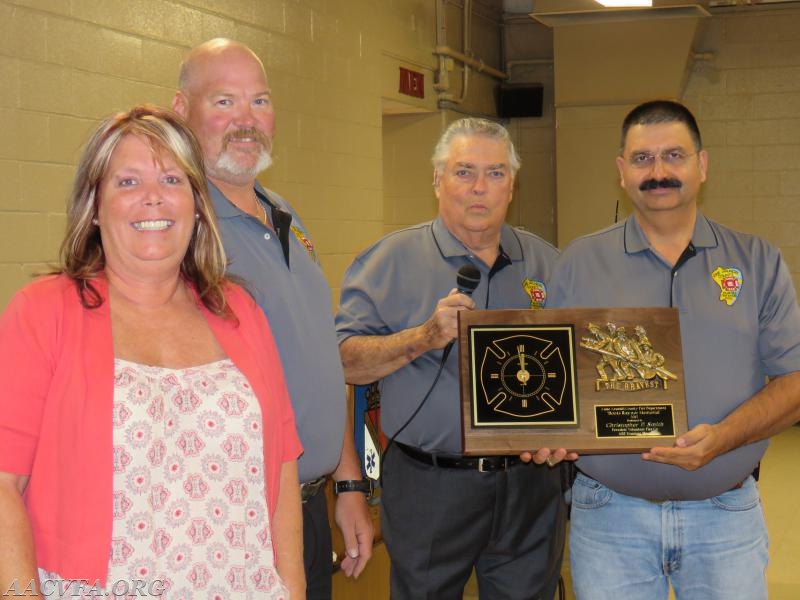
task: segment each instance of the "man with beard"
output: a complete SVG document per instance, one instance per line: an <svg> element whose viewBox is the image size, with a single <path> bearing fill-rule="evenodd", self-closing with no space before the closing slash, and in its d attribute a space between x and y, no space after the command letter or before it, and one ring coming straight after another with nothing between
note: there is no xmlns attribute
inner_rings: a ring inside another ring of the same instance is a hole
<svg viewBox="0 0 800 600"><path fill-rule="evenodd" d="M754 476L771 436L800 420L800 314L789 271L775 248L755 236L733 231L701 215L697 205L699 189L706 178L708 159L695 118L685 106L671 101L652 101L635 107L623 121L620 154L616 159L622 186L633 203L633 215L625 221L571 243L557 261L550 284L550 307L675 307L679 310L686 398L690 430L671 447L656 447L640 455L601 455L581 457L577 463L579 473L572 489L570 550L573 584L578 598L592 600L667 600L670 583L677 598L766 600L767 533Z"/></svg>
<svg viewBox="0 0 800 600"><path fill-rule="evenodd" d="M332 551L325 496L321 489L328 475L332 473L337 493L335 516L343 535L347 554L340 563L347 576L358 577L372 553L373 530L365 496L371 488L361 477L361 467L355 451L351 425L347 424L344 380L333 323L330 291L308 232L288 202L256 181L256 175L270 166L275 117L269 85L261 61L248 47L227 39L213 39L192 49L181 67L179 85L172 106L185 119L196 134L203 152L211 197L230 264L228 272L241 277L268 318L280 353L304 451L298 463L303 503L304 549L309 598L331 598Z"/></svg>

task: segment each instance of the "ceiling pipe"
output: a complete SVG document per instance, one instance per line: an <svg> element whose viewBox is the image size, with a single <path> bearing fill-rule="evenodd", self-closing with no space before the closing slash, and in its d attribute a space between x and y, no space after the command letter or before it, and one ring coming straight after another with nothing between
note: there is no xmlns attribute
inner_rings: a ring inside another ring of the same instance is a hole
<svg viewBox="0 0 800 600"><path fill-rule="evenodd" d="M462 7L462 51L452 49L447 44L445 13L445 0L436 0L437 45L432 53L437 56L439 67L435 83L433 87L438 93L438 104L440 108L461 104L465 99L468 91L469 71L473 69L480 73L484 73L501 80L506 80L510 77L503 72L488 66L482 60L473 58L471 54L471 38L472 0L464 0ZM449 69L453 60L459 61L463 65L461 77L461 93L459 97L455 97L450 91Z"/></svg>
<svg viewBox="0 0 800 600"><path fill-rule="evenodd" d="M438 55L438 69L433 87L440 95L448 91L450 86L447 55ZM446 43L446 29L444 0L436 0L435 8L436 26L436 33L437 47Z"/></svg>
<svg viewBox="0 0 800 600"><path fill-rule="evenodd" d="M464 0L462 7L462 49L465 56L471 53L470 43L471 21L471 0ZM469 71L470 67L465 64L462 69L461 84L461 94L458 98L452 94L444 93L440 93L438 99L440 108L443 101L452 104L461 104L465 99L468 91Z"/></svg>
<svg viewBox="0 0 800 600"><path fill-rule="evenodd" d="M434 54L443 57L448 57L470 66L476 71L480 73L485 73L499 80L505 80L509 79L509 75L502 71L496 69L487 65L481 60L472 58L465 55L446 46L437 46L434 51Z"/></svg>

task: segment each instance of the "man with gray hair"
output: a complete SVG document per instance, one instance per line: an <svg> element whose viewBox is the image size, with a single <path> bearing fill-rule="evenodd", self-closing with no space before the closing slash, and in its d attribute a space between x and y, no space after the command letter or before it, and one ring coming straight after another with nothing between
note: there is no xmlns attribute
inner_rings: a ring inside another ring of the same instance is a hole
<svg viewBox="0 0 800 600"><path fill-rule="evenodd" d="M540 308L546 299L546 282L557 251L539 237L504 224L520 162L505 128L491 121L469 118L454 122L441 137L433 156L433 184L440 208L436 220L389 234L357 257L345 275L336 323L345 375L349 383L363 384L381 380L381 419L384 432L392 438L383 462L382 529L391 560L391 595L392 599L461 598L466 581L475 567L482 598L553 598L559 577L564 537L564 512L559 469L522 462L519 456L477 458L462 456L458 361L448 348L457 335L457 311L479 308ZM459 269L470 263L482 274L471 298L453 288ZM542 463L546 456L536 456L533 462Z"/></svg>
<svg viewBox="0 0 800 600"><path fill-rule="evenodd" d="M328 475L332 474L338 494L335 515L347 548L341 567L348 576L358 576L371 556L373 537L372 524L365 498L371 487L362 479L360 463L355 451L351 425L347 424L344 382L333 325L330 291L307 229L287 201L274 192L263 188L255 177L270 165L275 118L271 92L261 61L248 47L227 39L212 39L191 50L181 68L179 86L172 107L185 118L197 137L204 154L210 194L230 265L229 272L241 277L268 318L280 354L304 451L298 462L303 508L303 537L308 598L331 598L332 553L325 495L321 490Z"/></svg>

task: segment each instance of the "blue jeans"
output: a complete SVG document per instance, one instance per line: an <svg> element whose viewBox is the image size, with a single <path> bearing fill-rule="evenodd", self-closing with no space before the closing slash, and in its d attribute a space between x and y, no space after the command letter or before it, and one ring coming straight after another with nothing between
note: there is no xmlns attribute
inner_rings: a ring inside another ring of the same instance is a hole
<svg viewBox="0 0 800 600"><path fill-rule="evenodd" d="M569 546L573 586L578 600L667 600L670 582L678 600L767 600L767 591L765 571L768 560L767 530L755 481L750 476L741 487L706 500L653 502L617 493L580 473L572 487L572 505Z"/></svg>

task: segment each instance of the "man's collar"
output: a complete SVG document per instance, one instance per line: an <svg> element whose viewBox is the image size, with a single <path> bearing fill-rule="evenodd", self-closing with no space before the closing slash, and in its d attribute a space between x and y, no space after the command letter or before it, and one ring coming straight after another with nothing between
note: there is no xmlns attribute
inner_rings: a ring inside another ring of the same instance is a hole
<svg viewBox="0 0 800 600"><path fill-rule="evenodd" d="M443 257L447 258L461 256L468 256L473 253L446 228L440 217L437 217L432 224L432 231L435 240ZM513 261L521 260L523 258L521 246L519 240L511 227L504 223L501 228L500 243L500 247L507 256Z"/></svg>
<svg viewBox="0 0 800 600"><path fill-rule="evenodd" d="M624 247L626 253L635 253L650 249L650 243L634 215L632 215L625 221L624 228ZM696 214L696 220L694 230L691 239L691 244L697 248L705 248L716 247L718 243L717 237L707 219L698 211Z"/></svg>
<svg viewBox="0 0 800 600"><path fill-rule="evenodd" d="M263 201L272 208L278 208L282 209L284 208L272 200L268 195L265 189L257 179L254 184L254 189L257 197Z"/></svg>
<svg viewBox="0 0 800 600"><path fill-rule="evenodd" d="M209 179L207 179L209 193L214 211L219 219L228 218L240 217L245 214L234 205L216 185ZM270 199L260 182L256 180L253 187L257 196L271 208L277 207L274 201Z"/></svg>
<svg viewBox="0 0 800 600"><path fill-rule="evenodd" d="M231 218L242 216L242 212L231 202L227 198L221 190L209 179L207 179L208 187L212 205L218 219Z"/></svg>

